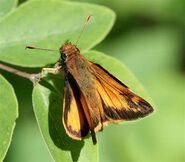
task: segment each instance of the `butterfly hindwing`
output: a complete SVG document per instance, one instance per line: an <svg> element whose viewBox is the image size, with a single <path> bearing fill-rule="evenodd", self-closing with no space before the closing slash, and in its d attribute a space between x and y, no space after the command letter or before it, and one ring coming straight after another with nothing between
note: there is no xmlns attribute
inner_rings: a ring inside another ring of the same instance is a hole
<svg viewBox="0 0 185 162"><path fill-rule="evenodd" d="M147 115L153 111L153 109L151 105L146 101L132 92L127 86L122 83L116 78L103 68L99 65L95 64L92 64L92 67L97 80L96 81L96 88L99 93L100 97L101 97L103 110L104 113L102 117L103 123L105 125L108 123L113 123L118 122L122 120L133 120L139 118L141 118Z"/></svg>
<svg viewBox="0 0 185 162"><path fill-rule="evenodd" d="M66 132L71 138L75 139L80 140L87 135L89 131L89 127L85 116L84 114L80 100L80 96L79 92L78 87L75 86L75 84L73 84L71 78L67 77L66 77L65 82L64 91L64 95L63 118L63 122Z"/></svg>

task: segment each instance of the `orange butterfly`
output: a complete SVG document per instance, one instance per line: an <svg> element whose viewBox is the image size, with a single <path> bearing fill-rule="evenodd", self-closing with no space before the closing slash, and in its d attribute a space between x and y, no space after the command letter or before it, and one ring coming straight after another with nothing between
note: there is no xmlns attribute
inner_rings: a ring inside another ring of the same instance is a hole
<svg viewBox="0 0 185 162"><path fill-rule="evenodd" d="M64 88L63 116L63 123L67 134L73 139L80 140L87 135L90 131L92 138L93 143L96 144L96 132L101 131L106 124L111 123L117 123L123 120L132 120L144 117L153 111L152 106L146 101L132 92L129 88L98 64L95 64L89 61L81 55L79 50L73 43L67 42L62 45L60 49L59 49L61 56L56 68L61 70L61 66L63 67L65 83ZM40 48L36 48L31 46L27 46L27 48L34 49L42 49ZM90 16L86 19L86 23L89 20Z"/></svg>

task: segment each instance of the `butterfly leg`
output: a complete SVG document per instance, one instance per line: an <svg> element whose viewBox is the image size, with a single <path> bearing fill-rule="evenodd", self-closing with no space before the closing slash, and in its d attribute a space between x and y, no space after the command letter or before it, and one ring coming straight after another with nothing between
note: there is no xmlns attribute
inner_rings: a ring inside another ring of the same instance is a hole
<svg viewBox="0 0 185 162"><path fill-rule="evenodd" d="M41 78L45 76L46 74L50 73L55 74L59 73L60 70L62 66L60 62L57 62L54 66L53 68L43 68L41 72Z"/></svg>
<svg viewBox="0 0 185 162"><path fill-rule="evenodd" d="M53 66L55 67L49 68L43 68L40 73L39 73L35 75L34 76L32 80L35 86L36 84L37 86L37 82L38 84L40 80L48 74L50 73L54 74L58 74L59 73L62 66L60 62L58 62Z"/></svg>

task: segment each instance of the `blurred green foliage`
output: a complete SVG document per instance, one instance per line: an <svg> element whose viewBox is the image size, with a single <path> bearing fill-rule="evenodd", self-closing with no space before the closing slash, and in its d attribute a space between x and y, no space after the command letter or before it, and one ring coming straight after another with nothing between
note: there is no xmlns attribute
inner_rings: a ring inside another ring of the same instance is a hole
<svg viewBox="0 0 185 162"><path fill-rule="evenodd" d="M17 4L18 0L7 0L9 1L4 0L0 0L0 19L8 13L14 8L18 5Z"/></svg>
<svg viewBox="0 0 185 162"><path fill-rule="evenodd" d="M143 84L151 95L156 105L155 114L143 120L137 122L125 123L117 125L110 125L105 128L103 132L97 135L102 138L99 141L99 152L101 162L157 162L181 162L185 161L185 116L184 112L185 104L185 47L184 43L185 37L185 24L184 15L185 1L181 0L125 0L109 1L87 0L89 2L106 5L113 9L118 15L116 23L112 31L105 40L98 45L95 49L109 54L120 60L127 65ZM52 160L47 150L37 127L33 113L31 103L31 96L32 86L28 81L10 74L2 72L13 85L19 101L19 116L15 130L12 143L7 155L5 161L9 162L20 161L18 162L46 161L50 162Z"/></svg>

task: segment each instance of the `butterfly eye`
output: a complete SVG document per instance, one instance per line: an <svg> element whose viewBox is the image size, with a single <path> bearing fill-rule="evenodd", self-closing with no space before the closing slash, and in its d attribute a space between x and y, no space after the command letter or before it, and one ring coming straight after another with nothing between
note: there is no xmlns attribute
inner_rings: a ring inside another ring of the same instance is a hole
<svg viewBox="0 0 185 162"><path fill-rule="evenodd" d="M67 54L66 53L62 53L61 56L61 58L64 62L66 60L67 56Z"/></svg>

